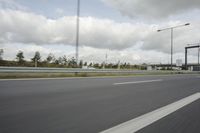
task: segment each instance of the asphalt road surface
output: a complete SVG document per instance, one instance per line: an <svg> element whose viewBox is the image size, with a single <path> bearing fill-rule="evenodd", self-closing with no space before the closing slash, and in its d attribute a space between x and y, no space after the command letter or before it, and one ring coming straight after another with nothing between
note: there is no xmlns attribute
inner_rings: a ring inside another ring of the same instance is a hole
<svg viewBox="0 0 200 133"><path fill-rule="evenodd" d="M142 121L148 119L152 115L148 113L157 110L161 108L162 113L168 113L163 107L170 105L170 110L176 108L179 104L181 107L161 118L157 119L159 116L153 117L153 120L148 120L147 125L140 123L141 128L135 131L139 133L196 133L200 132L200 101L199 97L200 87L200 75L172 75L170 76L142 76L132 77L110 78L88 78L48 79L12 80L0 80L0 133L92 133L105 132L109 129L121 124L126 127L126 122L138 118ZM190 101L183 106L180 105L185 102ZM131 128L135 126L134 123L131 123ZM175 103L178 101L182 101L179 103ZM185 98L187 100L181 100Z"/></svg>

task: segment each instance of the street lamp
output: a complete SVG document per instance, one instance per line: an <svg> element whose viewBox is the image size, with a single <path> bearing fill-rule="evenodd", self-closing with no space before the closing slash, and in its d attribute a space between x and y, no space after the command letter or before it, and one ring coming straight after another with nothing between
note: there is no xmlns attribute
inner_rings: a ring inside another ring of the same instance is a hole
<svg viewBox="0 0 200 133"><path fill-rule="evenodd" d="M76 64L78 65L79 51L79 23L80 9L80 0L77 0L77 13L76 26Z"/></svg>
<svg viewBox="0 0 200 133"><path fill-rule="evenodd" d="M199 64L199 60L200 50L200 46L198 49L198 66Z"/></svg>
<svg viewBox="0 0 200 133"><path fill-rule="evenodd" d="M191 23L187 23L183 25L180 25L176 26L163 29L160 29L156 31L159 32L166 30L171 30L171 71L173 67L173 31L176 27L177 28L185 26L189 26L190 24Z"/></svg>

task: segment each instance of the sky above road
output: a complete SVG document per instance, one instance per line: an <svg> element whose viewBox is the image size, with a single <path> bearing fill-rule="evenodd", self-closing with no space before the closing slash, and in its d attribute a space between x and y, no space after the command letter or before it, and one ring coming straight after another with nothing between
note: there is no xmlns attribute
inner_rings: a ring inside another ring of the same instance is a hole
<svg viewBox="0 0 200 133"><path fill-rule="evenodd" d="M178 59L182 59L184 62L184 48L187 44L200 43L200 1L198 0L113 0L81 0L80 17L80 41L79 58L85 61L94 62L104 62L107 54L108 62L116 63L117 62L130 62L131 64L150 63L170 63L170 31L157 32L158 29L172 26L181 25L187 23L191 23L190 26L178 28L174 30L174 62ZM14 60L16 54L19 50L23 51L26 59L29 60L33 56L35 51L39 51L43 59L45 59L49 53L53 53L57 57L65 55L70 58L75 56L76 34L76 14L77 0L0 0L0 49L4 49L4 59ZM197 63L197 49L189 50L189 62Z"/></svg>

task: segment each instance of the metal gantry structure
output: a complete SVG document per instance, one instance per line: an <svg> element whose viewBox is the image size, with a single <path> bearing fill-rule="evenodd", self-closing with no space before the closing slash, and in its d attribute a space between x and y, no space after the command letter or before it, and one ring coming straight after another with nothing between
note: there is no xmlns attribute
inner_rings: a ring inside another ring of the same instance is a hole
<svg viewBox="0 0 200 133"><path fill-rule="evenodd" d="M198 66L199 64L199 57L200 47L200 43L197 43L193 44L188 44L193 46L191 46L185 47L185 68L187 71L187 64L188 60L187 59L188 49L198 48Z"/></svg>
<svg viewBox="0 0 200 133"><path fill-rule="evenodd" d="M156 31L159 32L167 30L171 30L171 71L173 68L173 32L175 28L177 28L190 25L190 23L185 23L187 24L181 25L176 26L163 29L160 29Z"/></svg>

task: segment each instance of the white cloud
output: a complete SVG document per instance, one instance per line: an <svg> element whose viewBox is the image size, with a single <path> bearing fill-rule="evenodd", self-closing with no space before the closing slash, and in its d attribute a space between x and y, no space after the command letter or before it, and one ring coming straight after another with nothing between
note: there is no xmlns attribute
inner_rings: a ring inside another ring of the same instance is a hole
<svg viewBox="0 0 200 133"><path fill-rule="evenodd" d="M185 13L196 9L200 9L200 1L198 0L101 0L118 10L124 15L126 15L132 17L141 17L158 19L159 18L163 18L176 15L179 14Z"/></svg>
<svg viewBox="0 0 200 133"><path fill-rule="evenodd" d="M156 30L166 26L171 26L185 23L181 21L173 21L165 23L160 23L160 26L141 23L121 23L106 19L100 19L92 17L82 17L80 23L80 42L81 48L80 57L84 60L90 60L102 62L106 52L109 51L109 61L118 62L118 60L122 60L126 62L134 63L153 62L162 62L169 63L170 43L170 32L168 31L157 33ZM55 50L55 53L59 56L66 52L60 46L75 47L76 16L67 16L56 19L50 19L44 16L29 12L17 10L1 9L0 12L1 19L0 20L0 47L5 48L5 51L9 51L9 54L4 55L14 59L16 51L21 50L28 53L27 58L30 58L35 51L40 51L45 56L49 53ZM179 28L174 31L174 53L181 53L178 58L184 58L184 47L189 43L199 42L199 34L200 25L199 20L195 20L190 27ZM69 54L69 56L75 55L71 47ZM57 53L55 47L59 47ZM191 55L196 55L196 53L191 53Z"/></svg>
<svg viewBox="0 0 200 133"><path fill-rule="evenodd" d="M138 44L142 43L142 48L146 50L156 50L165 52L169 52L168 47L168 43L170 38L168 32L158 33L156 31L158 27L157 25L151 25L140 23L133 24L129 23L118 23L112 20L106 19L99 19L91 17L82 17L80 21L80 45L85 46L96 48L115 50L121 50L136 46ZM0 24L0 43L12 43L35 44L39 45L54 44L62 44L66 45L75 46L76 17L73 16L63 17L56 19L49 19L44 16L28 12L19 11L13 10L0 10L0 17L1 15ZM192 37L187 34L188 30L179 29L175 34L175 41L179 47L179 48L183 49L183 44L187 42L186 39L190 41L192 40L194 41L199 38L198 35ZM161 25L173 25L182 22L171 22ZM194 33L198 32L196 29ZM195 26L199 26L197 23ZM184 35L184 38L180 37Z"/></svg>
<svg viewBox="0 0 200 133"><path fill-rule="evenodd" d="M39 45L46 44L58 44L75 45L75 33L76 29L75 24L76 20L73 16L58 18L60 19L49 19L41 15L37 15L33 13L13 10L0 10L0 14L1 18L0 23L0 41L3 42L26 43L24 44L34 43ZM80 26L80 43L85 46L89 46L98 48L121 49L131 47L138 43L147 33L150 28L148 25L142 24L137 24L133 25L129 23L117 23L114 21L106 19L99 19L91 17L84 17L79 21L81 21Z"/></svg>

